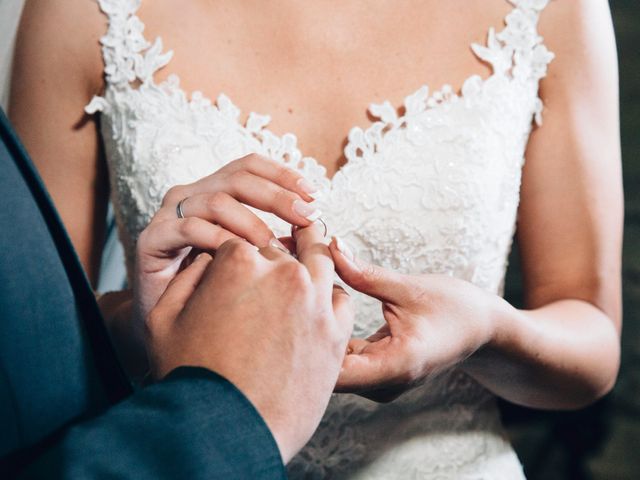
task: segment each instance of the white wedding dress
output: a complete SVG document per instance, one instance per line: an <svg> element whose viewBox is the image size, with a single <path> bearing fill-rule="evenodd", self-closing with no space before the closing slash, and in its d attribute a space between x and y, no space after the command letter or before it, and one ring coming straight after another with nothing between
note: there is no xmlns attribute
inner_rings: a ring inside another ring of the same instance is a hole
<svg viewBox="0 0 640 480"><path fill-rule="evenodd" d="M251 113L245 125L239 121L240 111L222 92L214 102L196 91L190 95L182 90L177 76L156 84L152 74L169 63L173 52L165 52L160 38L150 43L143 35L144 26L136 14L140 0L98 0L109 21L109 28L102 40L107 85L103 96L94 98L86 109L88 113L102 112L101 124L112 186L112 200L131 275L136 239L158 209L166 190L173 185L191 183L251 151L263 154L298 170L322 189L317 203L332 233L341 237L363 258L386 267L413 274L436 273L458 277L500 295L515 226L524 153L534 120L539 123L542 107L537 88L553 56L545 47L537 31L538 17L549 0L510 0L513 6L501 31L489 30L487 45L472 45L474 54L493 67L490 78L468 77L458 94L449 85L432 92L425 86L405 97L403 116L388 102L368 107L378 120L365 129L353 128L349 133L345 154L347 162L330 181L324 168L297 148L295 134L277 135L268 130L269 116ZM455 479L513 480L525 478L519 462L503 432L493 395L460 371L451 371L387 404L378 404L353 395L334 395L320 427L310 443L288 466L291 478L406 479L436 480ZM355 335L367 335L384 323L379 302L359 294L354 296L357 312ZM269 215L263 215L278 234L288 234L289 226Z"/></svg>

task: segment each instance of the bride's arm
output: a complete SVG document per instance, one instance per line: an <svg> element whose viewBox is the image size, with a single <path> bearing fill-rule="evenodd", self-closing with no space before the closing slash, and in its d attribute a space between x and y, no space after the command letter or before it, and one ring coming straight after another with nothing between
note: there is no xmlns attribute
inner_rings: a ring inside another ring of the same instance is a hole
<svg viewBox="0 0 640 480"><path fill-rule="evenodd" d="M523 178L518 232L527 310L512 313L503 319L507 325L496 349L488 349L472 363L471 371L498 393L508 397L515 387L526 398L536 398L535 403L553 403L551 390L536 391L535 385L554 381L574 387L575 396L564 400L569 403L600 396L612 387L618 369L621 320L621 259L623 208L619 136L618 83L615 42L608 5L604 0L552 1L542 18L542 34L557 56L540 88L545 103L544 126L534 132L529 145ZM514 386L501 385L498 374L508 375Z"/></svg>
<svg viewBox="0 0 640 480"><path fill-rule="evenodd" d="M105 235L106 212L109 192L107 173L99 132L98 117L84 114L84 107L95 94L100 94L104 88L102 60L99 39L107 27L105 17L100 13L97 2L87 1L43 0L27 0L18 32L11 84L9 116L35 164L57 208L91 284L96 286ZM136 353L123 342L129 337L120 334L127 330L132 294L128 291L104 295L99 302L104 318L121 360L130 365L137 364L129 359Z"/></svg>
<svg viewBox="0 0 640 480"><path fill-rule="evenodd" d="M545 103L544 126L532 133L523 179L519 220L519 238L526 292L526 309L519 310L497 297L456 279L428 276L406 276L362 264L358 267L339 254L336 242L332 246L338 272L351 286L382 298L386 302L385 317L389 325L370 341L353 341L354 355L347 356L339 384L341 391L359 391L380 399L408 388L416 381L457 364L498 395L516 403L538 408L575 408L588 404L608 392L615 382L620 360L621 298L621 250L623 209L618 117L618 93L615 43L606 0L559 0L551 3L543 15L542 34L556 56L543 83L541 92Z"/></svg>
<svg viewBox="0 0 640 480"><path fill-rule="evenodd" d="M105 233L105 221L108 198L108 184L106 168L99 139L97 120L84 115L84 107L94 94L100 93L103 87L102 74L103 67L98 39L107 26L95 2L52 0L27 0L18 32L11 86L9 116L29 152L53 199L91 283L96 284Z"/></svg>

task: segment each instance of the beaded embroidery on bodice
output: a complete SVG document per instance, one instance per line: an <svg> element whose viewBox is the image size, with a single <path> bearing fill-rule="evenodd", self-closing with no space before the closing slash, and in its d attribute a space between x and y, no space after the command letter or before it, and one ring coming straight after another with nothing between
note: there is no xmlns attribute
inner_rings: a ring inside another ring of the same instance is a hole
<svg viewBox="0 0 640 480"><path fill-rule="evenodd" d="M173 52L164 52L161 38L150 44L143 36L144 26L136 15L141 0L97 0L109 19L109 28L102 40L107 90L85 107L88 113L101 112L103 137L111 179L113 205L131 276L136 239L157 210L166 191L173 185L190 183L253 151L288 164L321 188L317 203L332 233L343 238L364 259L407 273L436 273L457 276L493 293L500 293L515 224L524 154L534 120L540 124L542 107L537 87L554 55L547 50L537 32L538 16L549 0L508 0L514 5L499 33L490 28L486 45L472 44L472 51L494 69L487 80L473 74L465 81L459 94L447 85L433 93L425 86L405 98L403 116L387 102L368 108L377 120L366 129L352 128L345 149L346 164L329 180L322 166L298 150L295 134L276 135L268 130L269 117L251 112L245 125L239 121L240 110L222 93L214 104L197 91L188 98L175 75L160 83L154 82L153 73L168 64ZM523 479L520 464L503 436L493 397L474 381L454 370L383 406L352 395L334 395L321 426L311 442L288 466L292 478L477 479ZM377 329L383 321L379 302L359 294L354 296L357 312L355 335L365 335ZM288 234L289 226L270 215L262 216L277 234Z"/></svg>

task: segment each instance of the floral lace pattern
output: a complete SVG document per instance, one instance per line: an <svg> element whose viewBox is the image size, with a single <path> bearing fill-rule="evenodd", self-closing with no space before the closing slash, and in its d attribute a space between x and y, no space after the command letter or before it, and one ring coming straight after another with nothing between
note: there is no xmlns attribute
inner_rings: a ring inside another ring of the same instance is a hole
<svg viewBox="0 0 640 480"><path fill-rule="evenodd" d="M88 113L101 112L103 136L112 185L112 198L130 275L138 235L157 210L166 191L175 184L190 183L253 151L268 156L300 171L321 189L317 202L332 233L340 236L363 258L406 273L440 273L467 280L491 292L500 293L515 224L524 154L533 122L541 123L542 103L538 95L538 84L553 57L537 32L538 17L549 0L508 0L514 5L501 32L490 28L486 45L472 44L473 53L493 67L491 77L469 76L458 94L448 85L433 93L426 85L405 98L403 116L388 102L369 106L369 111L377 120L367 128L352 128L344 151L347 162L331 180L317 160L303 155L293 134L276 135L267 128L270 117L251 113L244 125L239 120L241 111L223 93L213 102L197 91L188 97L175 74L159 84L154 81L153 73L169 63L173 52L164 52L161 38L149 43L143 35L144 25L136 15L141 0L98 0L110 23L102 41L107 89L86 107ZM322 424L309 444L289 465L291 478L414 479L523 479L521 466L502 433L492 395L459 371L451 371L383 406L352 395L334 395ZM356 335L374 332L383 321L379 302L356 293ZM288 233L288 225L270 215L260 214L277 233Z"/></svg>

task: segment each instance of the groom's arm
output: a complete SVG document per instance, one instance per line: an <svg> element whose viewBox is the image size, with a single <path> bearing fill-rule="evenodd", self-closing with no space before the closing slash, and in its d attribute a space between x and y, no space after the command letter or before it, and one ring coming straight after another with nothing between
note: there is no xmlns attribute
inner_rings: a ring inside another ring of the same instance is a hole
<svg viewBox="0 0 640 480"><path fill-rule="evenodd" d="M49 441L42 451L32 459L20 473L20 478L52 478L59 479L109 478L162 479L285 479L286 475L278 448L271 433L257 411L241 392L225 379L207 369L184 367L176 370L159 383L139 391L97 418L74 424Z"/></svg>

